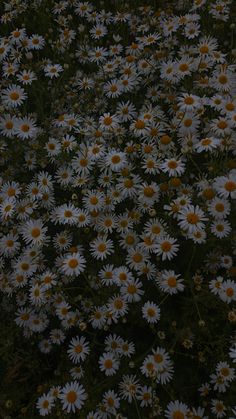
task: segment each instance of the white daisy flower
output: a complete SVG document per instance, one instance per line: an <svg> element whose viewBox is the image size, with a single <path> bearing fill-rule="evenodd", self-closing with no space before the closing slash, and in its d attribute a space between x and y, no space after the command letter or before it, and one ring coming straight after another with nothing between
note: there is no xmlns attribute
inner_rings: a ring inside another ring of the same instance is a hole
<svg viewBox="0 0 236 419"><path fill-rule="evenodd" d="M230 214L230 210L231 208L229 202L225 199L216 197L212 199L208 205L208 212L214 217L218 219L221 219L226 217Z"/></svg>
<svg viewBox="0 0 236 419"><path fill-rule="evenodd" d="M157 304L147 301L142 308L142 311L144 319L149 323L156 323L160 318L160 309Z"/></svg>
<svg viewBox="0 0 236 419"><path fill-rule="evenodd" d="M39 411L40 416L45 416L50 414L52 409L53 408L55 404L54 397L49 393L47 394L43 394L37 401L36 406Z"/></svg>
<svg viewBox="0 0 236 419"><path fill-rule="evenodd" d="M99 359L99 366L101 371L105 373L106 376L110 376L115 374L118 371L119 367L119 361L115 356L115 355L110 352L106 353L104 353Z"/></svg>
<svg viewBox="0 0 236 419"><path fill-rule="evenodd" d="M62 263L60 269L65 275L70 276L77 276L82 272L85 270L86 261L84 257L79 253L81 252L77 252L75 253L69 254L62 259Z"/></svg>
<svg viewBox="0 0 236 419"><path fill-rule="evenodd" d="M18 120L15 116L11 116L10 114L7 114L0 116L0 130L1 134L9 138L13 137L15 135L16 127Z"/></svg>
<svg viewBox="0 0 236 419"><path fill-rule="evenodd" d="M35 120L33 118L29 117L25 117L23 118L19 118L16 123L15 132L18 138L23 139L33 138L37 132L37 128L35 124Z"/></svg>
<svg viewBox="0 0 236 419"><path fill-rule="evenodd" d="M223 281L222 285L219 291L219 295L220 299L228 304L236 300L236 284L234 281L230 280L225 280L227 281Z"/></svg>
<svg viewBox="0 0 236 419"><path fill-rule="evenodd" d="M20 232L22 234L23 238L27 244L29 244L39 246L43 245L45 242L47 230L47 227L43 226L43 222L39 219L37 220L30 220L28 221L21 227Z"/></svg>
<svg viewBox="0 0 236 419"><path fill-rule="evenodd" d="M223 238L228 236L232 230L232 228L229 222L220 218L212 223L210 227L211 231L215 236L219 238Z"/></svg>
<svg viewBox="0 0 236 419"><path fill-rule="evenodd" d="M85 391L83 386L78 383L77 381L73 381L75 382L68 383L63 387L61 389L58 397L61 401L62 405L62 409L66 411L68 413L72 412L74 413L79 410L80 410L84 403L87 398L87 395Z"/></svg>
<svg viewBox="0 0 236 419"><path fill-rule="evenodd" d="M160 255L163 261L167 259L170 260L177 254L179 247L178 243L177 245L177 240L173 238L168 235L164 235L157 239L157 244L155 249L155 253L158 255Z"/></svg>
<svg viewBox="0 0 236 419"><path fill-rule="evenodd" d="M220 144L220 140L216 138L212 137L206 137L202 139L199 142L194 145L194 149L199 153L207 151L211 151L218 147Z"/></svg>
<svg viewBox="0 0 236 419"><path fill-rule="evenodd" d="M185 170L185 166L183 162L174 158L170 158L172 159L165 159L165 161L159 165L160 168L164 173L168 173L169 176L178 176L183 174Z"/></svg>
<svg viewBox="0 0 236 419"><path fill-rule="evenodd" d="M194 206L190 204L189 204L185 207L181 208L178 214L178 223L181 228L181 229L186 230L190 233L194 233L199 230L201 230L205 228L204 221L207 221L208 219L198 205Z"/></svg>
<svg viewBox="0 0 236 419"><path fill-rule="evenodd" d="M141 296L145 293L144 292L141 288L142 287L142 283L138 280L137 279L135 280L129 280L122 285L120 289L121 294L127 302L137 302L141 300Z"/></svg>
<svg viewBox="0 0 236 419"><path fill-rule="evenodd" d="M236 199L236 172L231 171L228 176L224 176L216 177L213 186L216 190L219 195L224 198L228 198L229 197L233 199Z"/></svg>
<svg viewBox="0 0 236 419"><path fill-rule="evenodd" d="M183 279L179 278L181 274L177 274L172 270L165 270L159 273L156 281L161 290L171 295L175 294L179 291L183 291L184 289Z"/></svg>
<svg viewBox="0 0 236 419"><path fill-rule="evenodd" d="M29 39L29 48L33 50L38 50L42 49L45 43L45 41L43 37L39 35L35 34L33 34Z"/></svg>
<svg viewBox="0 0 236 419"><path fill-rule="evenodd" d="M94 258L103 260L104 259L108 256L112 254L114 251L114 246L112 240L108 239L106 238L108 237L99 237L97 238L91 242L90 246L91 250L91 253Z"/></svg>
<svg viewBox="0 0 236 419"><path fill-rule="evenodd" d="M184 403L180 402L177 400L169 402L165 411L165 417L168 419L187 419L187 415L189 410L188 406Z"/></svg>
<svg viewBox="0 0 236 419"><path fill-rule="evenodd" d="M111 170L117 172L127 165L126 153L112 149L107 153L105 160L106 163Z"/></svg>
<svg viewBox="0 0 236 419"><path fill-rule="evenodd" d="M13 84L7 88L2 90L2 103L11 108L14 108L21 105L27 97L27 96L23 88L17 85Z"/></svg>
<svg viewBox="0 0 236 419"><path fill-rule="evenodd" d="M69 347L67 351L69 358L70 359L75 363L78 363L85 360L90 351L89 346L84 337L83 336L81 337L78 336L73 338L72 339L69 346Z"/></svg>
<svg viewBox="0 0 236 419"><path fill-rule="evenodd" d="M119 118L115 115L111 115L110 113L106 113L104 114L99 119L99 123L102 130L107 131L105 130L115 129L118 127L119 123Z"/></svg>
<svg viewBox="0 0 236 419"><path fill-rule="evenodd" d="M55 78L59 77L60 74L63 70L62 66L59 64L49 64L44 67L44 69L45 75L51 78Z"/></svg>

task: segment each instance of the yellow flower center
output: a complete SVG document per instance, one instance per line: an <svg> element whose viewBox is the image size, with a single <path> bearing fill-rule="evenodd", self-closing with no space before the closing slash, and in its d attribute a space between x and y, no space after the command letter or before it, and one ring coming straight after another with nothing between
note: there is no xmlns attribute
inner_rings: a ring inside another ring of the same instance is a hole
<svg viewBox="0 0 236 419"><path fill-rule="evenodd" d="M66 396L68 402L72 404L76 402L75 401L77 400L77 395L75 391L69 391Z"/></svg>
<svg viewBox="0 0 236 419"><path fill-rule="evenodd" d="M76 259L70 259L68 263L68 264L71 269L75 269L79 264L78 260Z"/></svg>
<svg viewBox="0 0 236 419"><path fill-rule="evenodd" d="M34 238L36 238L40 236L41 230L38 228L36 227L32 229L31 232L31 236Z"/></svg>
<svg viewBox="0 0 236 419"><path fill-rule="evenodd" d="M199 216L197 214L193 213L189 213L187 216L187 219L188 223L194 225L192 224L197 224L199 220Z"/></svg>

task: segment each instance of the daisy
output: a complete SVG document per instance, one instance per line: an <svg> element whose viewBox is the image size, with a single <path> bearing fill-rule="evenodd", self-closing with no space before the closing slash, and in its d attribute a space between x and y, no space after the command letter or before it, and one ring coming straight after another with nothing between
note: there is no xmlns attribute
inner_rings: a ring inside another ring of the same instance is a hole
<svg viewBox="0 0 236 419"><path fill-rule="evenodd" d="M152 324L157 322L160 318L160 310L158 306L155 303L147 301L142 308L143 317L147 322Z"/></svg>
<svg viewBox="0 0 236 419"><path fill-rule="evenodd" d="M85 360L90 351L89 346L84 337L77 337L79 336L72 338L69 347L67 351L70 361L71 359L74 363L78 363Z"/></svg>
<svg viewBox="0 0 236 419"><path fill-rule="evenodd" d="M112 240L106 238L108 237L103 236L104 237L99 237L93 241L90 245L91 251L92 256L96 258L96 259L100 259L102 260L113 253L114 251L114 246Z"/></svg>
<svg viewBox="0 0 236 419"><path fill-rule="evenodd" d="M173 365L169 355L165 349L161 347L157 347L157 348L152 350L152 354L150 359L152 359L154 363L157 373L159 373L163 372Z"/></svg>
<svg viewBox="0 0 236 419"><path fill-rule="evenodd" d="M63 320L68 317L68 316L70 312L71 306L67 303L65 301L61 301L57 303L56 304L56 314L60 320Z"/></svg>
<svg viewBox="0 0 236 419"><path fill-rule="evenodd" d="M130 125L130 130L136 137L140 137L146 135L148 132L148 122L143 119L139 118L141 119L134 120Z"/></svg>
<svg viewBox="0 0 236 419"><path fill-rule="evenodd" d="M138 189L138 185L141 181L141 178L138 176L132 175L128 177L124 177L120 178L116 186L118 190L124 198L134 198L137 194Z"/></svg>
<svg viewBox="0 0 236 419"><path fill-rule="evenodd" d="M219 276L217 276L216 279L211 280L209 283L209 288L214 295L219 295L220 292L222 288L223 282L223 277Z"/></svg>
<svg viewBox="0 0 236 419"><path fill-rule="evenodd" d="M121 353L120 352L121 344L123 343L123 339L121 337L114 334L115 335L110 335L106 337L105 342L105 347L107 352Z"/></svg>
<svg viewBox="0 0 236 419"><path fill-rule="evenodd" d="M52 345L50 339L44 339L40 341L38 346L41 352L45 354L50 353L52 349Z"/></svg>
<svg viewBox="0 0 236 419"><path fill-rule="evenodd" d="M59 64L49 64L44 67L44 69L45 75L51 78L55 78L59 77L60 74L63 70L62 66Z"/></svg>
<svg viewBox="0 0 236 419"><path fill-rule="evenodd" d="M0 117L0 133L9 138L13 137L15 134L16 124L18 120L16 117L10 115L10 114L6 114Z"/></svg>
<svg viewBox="0 0 236 419"><path fill-rule="evenodd" d="M32 304L36 306L38 306L42 305L43 302L45 302L45 289L43 285L36 284L32 286L31 285L29 292L29 299Z"/></svg>
<svg viewBox="0 0 236 419"><path fill-rule="evenodd" d="M112 390L108 390L108 391L104 393L103 398L103 402L104 406L106 406L110 414L115 415L116 413L116 409L118 409L120 405L120 399L116 393Z"/></svg>
<svg viewBox="0 0 236 419"><path fill-rule="evenodd" d="M144 204L152 205L159 200L159 186L157 183L153 182L149 184L147 183L142 183L142 184L138 186L137 190L138 196L139 201Z"/></svg>
<svg viewBox="0 0 236 419"><path fill-rule="evenodd" d="M120 392L119 392L123 400L127 400L130 404L132 401L132 400L136 398L138 392L141 387L137 378L135 375L125 375L122 377L122 381L119 384L119 388Z"/></svg>
<svg viewBox="0 0 236 419"><path fill-rule="evenodd" d="M148 355L144 360L140 369L143 375L147 378L155 379L157 376L157 371L153 356L152 355Z"/></svg>
<svg viewBox="0 0 236 419"><path fill-rule="evenodd" d="M184 93L178 98L178 105L181 111L187 112L190 111L190 112L201 107L201 101L200 97L197 96L192 94Z"/></svg>
<svg viewBox="0 0 236 419"><path fill-rule="evenodd" d="M77 381L73 381L75 382L68 383L63 387L61 389L58 397L61 401L62 405L62 409L66 411L68 413L73 412L75 414L76 410L80 410L84 403L87 398L87 395L82 385L80 385Z"/></svg>
<svg viewBox="0 0 236 419"><path fill-rule="evenodd" d="M102 284L106 286L109 286L113 284L114 282L114 265L108 265L110 264L103 266L103 268L99 271L98 275L101 280Z"/></svg>
<svg viewBox="0 0 236 419"><path fill-rule="evenodd" d="M14 108L21 105L27 97L26 93L25 93L24 89L19 86L15 84L13 84L8 87L8 88L2 90L2 103L11 108Z"/></svg>
<svg viewBox="0 0 236 419"><path fill-rule="evenodd" d="M60 345L63 341L64 343L65 337L65 335L62 330L58 329L54 329L52 330L51 330L50 334L50 338L51 342L57 345Z"/></svg>
<svg viewBox="0 0 236 419"><path fill-rule="evenodd" d="M137 302L141 300L141 296L145 293L144 292L141 288L142 287L142 283L136 279L137 280L128 280L126 283L121 286L120 290L121 294L127 302Z"/></svg>
<svg viewBox="0 0 236 419"><path fill-rule="evenodd" d="M198 143L194 145L194 149L199 153L206 151L211 151L218 147L220 144L220 140L216 138L211 137L207 137L202 139Z"/></svg>
<svg viewBox="0 0 236 419"><path fill-rule="evenodd" d="M99 366L101 371L105 373L106 376L110 376L115 374L118 371L119 367L119 361L114 355L114 354L107 352L109 353L104 353L99 359Z"/></svg>
<svg viewBox="0 0 236 419"><path fill-rule="evenodd" d="M131 342L123 341L121 345L121 353L123 356L127 356L129 359L135 352L135 347L133 343Z"/></svg>
<svg viewBox="0 0 236 419"><path fill-rule="evenodd" d="M217 419L220 418L224 417L226 414L226 407L223 402L223 401L217 399L213 399L211 402L212 407L211 408L212 413L216 415Z"/></svg>
<svg viewBox="0 0 236 419"><path fill-rule="evenodd" d="M231 171L228 176L224 176L216 177L213 186L221 197L226 198L231 197L229 198L235 199L236 197L236 174L232 171Z"/></svg>
<svg viewBox="0 0 236 419"><path fill-rule="evenodd" d="M225 280L227 281L223 281L222 286L219 291L219 297L220 297L222 301L226 302L228 304L232 303L231 302L236 300L236 284L234 281L230 280Z"/></svg>
<svg viewBox="0 0 236 419"><path fill-rule="evenodd" d="M178 79L176 72L177 68L176 62L171 61L173 60L169 60L166 62L162 62L160 66L160 77L163 79L165 79L170 82L175 83L179 80Z"/></svg>
<svg viewBox="0 0 236 419"><path fill-rule="evenodd" d="M113 171L117 172L127 165L126 155L124 152L118 151L114 149L111 149L107 154L105 160L106 165Z"/></svg>
<svg viewBox="0 0 236 419"><path fill-rule="evenodd" d="M34 137L37 131L37 129L34 118L29 117L25 117L23 118L19 118L16 123L15 134L16 132L17 137L23 140L25 139L32 138Z"/></svg>
<svg viewBox="0 0 236 419"><path fill-rule="evenodd" d="M38 410L39 408L39 413L41 416L45 416L51 413L51 411L55 404L54 398L50 393L46 394L44 393L37 401L36 406Z"/></svg>
<svg viewBox="0 0 236 419"><path fill-rule="evenodd" d="M61 232L56 234L56 235L53 239L53 243L56 249L60 252L64 250L66 250L71 246L72 242L72 238L67 231L63 231Z"/></svg>
<svg viewBox="0 0 236 419"><path fill-rule="evenodd" d="M136 110L133 104L129 101L125 102L121 102L117 105L116 114L119 118L121 122L126 122L131 120L134 119L136 112Z"/></svg>
<svg viewBox="0 0 236 419"><path fill-rule="evenodd" d="M170 260L177 254L179 247L179 246L180 245L176 244L177 240L173 238L168 235L164 235L159 238L158 237L157 244L155 250L155 252L157 255L161 255L161 257L163 261L167 259Z"/></svg>
<svg viewBox="0 0 236 419"><path fill-rule="evenodd" d="M206 238L207 236L205 231L203 230L199 230L193 233L188 233L188 237L193 240L193 242L197 244L201 244L206 242Z"/></svg>
<svg viewBox="0 0 236 419"><path fill-rule="evenodd" d="M30 70L22 70L17 76L17 80L23 84L24 85L29 85L33 83L31 82L37 79L37 78L34 72Z"/></svg>
<svg viewBox="0 0 236 419"><path fill-rule="evenodd" d="M218 219L221 219L226 217L229 215L231 207L230 206L229 202L225 199L216 197L217 198L213 198L208 205L208 212L214 217Z"/></svg>
<svg viewBox="0 0 236 419"><path fill-rule="evenodd" d="M45 144L45 148L50 157L51 157L55 156L59 154L61 150L61 146L60 142L56 139L54 138L50 138L48 142Z"/></svg>
<svg viewBox="0 0 236 419"><path fill-rule="evenodd" d="M156 237L163 235L165 231L164 229L165 225L162 221L156 218L155 218L150 221L146 222L144 226L145 227L144 232L145 234L149 234L155 238Z"/></svg>
<svg viewBox="0 0 236 419"><path fill-rule="evenodd" d="M185 170L185 166L183 162L180 160L178 160L173 158L171 159L165 159L165 161L159 165L160 169L165 173L168 173L169 176L178 176L183 174Z"/></svg>
<svg viewBox="0 0 236 419"><path fill-rule="evenodd" d="M85 268L86 262L85 258L79 253L81 252L77 252L75 253L69 254L62 259L61 270L62 272L68 276L77 276L82 272L84 272Z"/></svg>
<svg viewBox="0 0 236 419"><path fill-rule="evenodd" d="M25 28L19 29L17 28L11 32L10 38L12 43L19 43L19 41L22 41L26 36L26 30Z"/></svg>
<svg viewBox="0 0 236 419"><path fill-rule="evenodd" d="M187 405L177 400L169 402L165 411L165 417L168 419L187 419L188 410L189 410Z"/></svg>
<svg viewBox="0 0 236 419"><path fill-rule="evenodd" d="M19 250L21 246L18 240L19 237L18 236L11 233L1 237L0 240L0 253L5 256L8 257L10 257L17 253L18 253Z"/></svg>
<svg viewBox="0 0 236 419"><path fill-rule="evenodd" d="M61 141L61 147L62 151L64 151L68 153L75 148L76 144L75 137L72 135L67 134L67 135L64 136Z"/></svg>
<svg viewBox="0 0 236 419"><path fill-rule="evenodd" d="M198 419L208 419L208 416L205 416L205 409L200 407L196 408L198 409L192 408L191 411L192 414L194 415L192 416Z"/></svg>
<svg viewBox="0 0 236 419"><path fill-rule="evenodd" d="M130 267L135 269L136 270L144 263L147 261L147 252L138 245L135 248L133 244L132 242L132 244L128 250L128 254L126 259L128 264Z"/></svg>
<svg viewBox="0 0 236 419"><path fill-rule="evenodd" d="M211 231L215 236L219 238L223 238L228 236L232 230L231 226L229 222L225 220L220 220L218 219L211 224Z"/></svg>
<svg viewBox="0 0 236 419"><path fill-rule="evenodd" d="M42 49L45 44L45 41L43 37L39 35L33 34L29 39L29 48L33 50L38 50Z"/></svg>
<svg viewBox="0 0 236 419"><path fill-rule="evenodd" d="M86 209L89 211L95 210L96 211L101 209L102 208L104 204L105 196L103 192L98 192L100 191L94 189L92 190L87 191L82 200Z"/></svg>
<svg viewBox="0 0 236 419"><path fill-rule="evenodd" d="M159 273L156 281L161 290L171 295L176 294L179 290L180 292L184 290L183 279L179 278L181 274L177 274L172 270L165 270Z"/></svg>
<svg viewBox="0 0 236 419"><path fill-rule="evenodd" d="M19 308L16 312L16 316L15 320L16 324L22 327L23 327L27 326L30 320L31 312L32 309L26 308Z"/></svg>
<svg viewBox="0 0 236 419"><path fill-rule="evenodd" d="M0 205L0 219L3 221L7 221L13 216L15 209L15 199L16 198L12 197L4 200Z"/></svg>
<svg viewBox="0 0 236 419"><path fill-rule="evenodd" d="M154 393L152 387L144 386L140 388L137 393L137 398L140 402L140 406L143 407L141 408L151 406L153 403L153 399Z"/></svg>
<svg viewBox="0 0 236 419"><path fill-rule="evenodd" d="M125 266L121 266L117 268L115 268L114 273L114 280L117 285L120 286L125 283L129 280L134 279L134 277L131 271Z"/></svg>
<svg viewBox="0 0 236 419"><path fill-rule="evenodd" d="M197 51L201 56L210 55L217 51L218 45L218 43L216 39L209 36L205 36L199 40L199 42L196 48Z"/></svg>
<svg viewBox="0 0 236 419"><path fill-rule="evenodd" d="M198 205L194 206L190 204L189 204L185 207L184 207L179 211L178 216L178 223L180 227L190 233L194 233L199 230L201 230L205 228L204 221L207 221L208 219Z"/></svg>
<svg viewBox="0 0 236 419"><path fill-rule="evenodd" d="M79 379L83 377L84 375L84 370L80 365L75 367L74 367L70 369L70 373L73 379Z"/></svg>
<svg viewBox="0 0 236 419"><path fill-rule="evenodd" d="M99 123L102 130L108 130L117 128L119 124L119 120L117 116L116 115L112 115L109 113L104 113L99 119Z"/></svg>
<svg viewBox="0 0 236 419"><path fill-rule="evenodd" d="M110 81L106 83L105 83L103 88L105 93L108 98L116 98L120 96L122 94L123 90L123 85L120 80L114 79Z"/></svg>
<svg viewBox="0 0 236 419"><path fill-rule="evenodd" d="M226 362L219 362L216 367L216 373L222 376L224 379L225 380L230 382L234 380L235 376L235 369L230 367L228 363Z"/></svg>
<svg viewBox="0 0 236 419"><path fill-rule="evenodd" d="M68 185L72 184L74 179L73 178L73 173L74 175L73 169L69 166L63 165L56 171L55 178L60 185L65 187Z"/></svg>
<svg viewBox="0 0 236 419"><path fill-rule="evenodd" d="M55 208L52 215L52 220L53 218L54 223L64 224L71 225L75 225L77 222L80 213L79 209L75 207L72 203L67 203L69 204L64 204L60 206Z"/></svg>
<svg viewBox="0 0 236 419"><path fill-rule="evenodd" d="M26 243L29 244L39 246L43 245L45 242L47 230L47 227L43 226L43 222L39 219L37 220L30 220L25 223L21 228L20 231Z"/></svg>
<svg viewBox="0 0 236 419"><path fill-rule="evenodd" d="M93 328L96 329L96 328L101 329L103 328L106 322L105 311L106 310L102 307L94 307L94 309L92 313L89 321L90 321Z"/></svg>

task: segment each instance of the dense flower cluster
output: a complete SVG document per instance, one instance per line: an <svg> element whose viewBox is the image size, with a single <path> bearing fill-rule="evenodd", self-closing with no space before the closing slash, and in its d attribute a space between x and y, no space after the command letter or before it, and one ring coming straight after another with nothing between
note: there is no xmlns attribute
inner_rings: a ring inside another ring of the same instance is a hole
<svg viewBox="0 0 236 419"><path fill-rule="evenodd" d="M57 371L57 376L41 381L42 393L34 404L38 415L52 417L56 411L86 419L157 417L171 419L236 417L236 409L232 394L235 390L236 341L233 331L236 321L235 243L231 240L235 234L236 162L236 65L227 40L223 44L218 33L228 25L232 5L230 0L209 1L205 0L176 1L158 8L153 4L98 2L26 0L12 1L2 4L0 56L2 78L0 128L1 165L0 208L1 229L0 242L1 269L0 288L5 300L14 302L16 324L21 328L25 341L32 340ZM54 355L59 360L57 367L53 362Z"/></svg>

